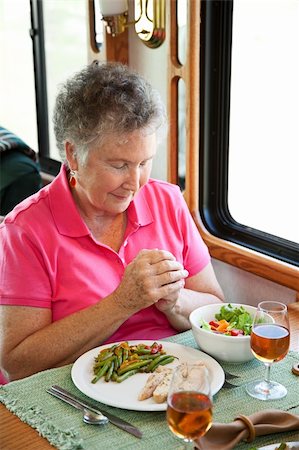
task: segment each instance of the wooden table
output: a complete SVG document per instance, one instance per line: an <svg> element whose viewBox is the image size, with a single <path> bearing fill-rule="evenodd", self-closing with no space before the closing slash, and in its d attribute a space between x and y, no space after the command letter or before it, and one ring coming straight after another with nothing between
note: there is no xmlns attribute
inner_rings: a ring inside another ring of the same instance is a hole
<svg viewBox="0 0 299 450"><path fill-rule="evenodd" d="M44 450L53 448L46 439L40 437L36 431L28 425L23 422L16 416L9 412L4 405L0 403L0 446L1 450ZM297 351L298 351L298 363L299 361L299 302L288 305L291 333L291 349Z"/></svg>

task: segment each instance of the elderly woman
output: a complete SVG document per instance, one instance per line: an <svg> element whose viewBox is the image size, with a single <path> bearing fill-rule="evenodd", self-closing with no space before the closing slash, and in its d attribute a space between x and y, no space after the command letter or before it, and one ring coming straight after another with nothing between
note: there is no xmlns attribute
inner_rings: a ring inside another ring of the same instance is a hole
<svg viewBox="0 0 299 450"><path fill-rule="evenodd" d="M200 305L221 301L223 296L211 265L209 253L194 224L178 187L163 181L149 179L157 144L157 138L165 122L164 108L158 95L142 77L122 65L94 63L76 74L65 83L57 97L54 115L55 134L63 163L60 173L52 183L21 203L9 214L1 225L1 246L0 313L1 317L0 364L3 373L8 380L15 380L48 368L52 368L73 362L86 351L103 343L132 339L159 339L190 328L188 317L191 311Z"/></svg>

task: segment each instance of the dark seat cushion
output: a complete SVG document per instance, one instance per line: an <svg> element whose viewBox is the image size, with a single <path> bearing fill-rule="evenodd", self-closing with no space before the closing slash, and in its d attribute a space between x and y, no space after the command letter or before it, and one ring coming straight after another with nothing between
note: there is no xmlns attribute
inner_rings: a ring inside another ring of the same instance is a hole
<svg viewBox="0 0 299 450"><path fill-rule="evenodd" d="M2 127L0 127L0 158L1 162L0 167L0 214L4 215L14 208L15 205L30 195L36 192L42 187L42 183L39 164L36 160L36 153L23 141L15 135Z"/></svg>

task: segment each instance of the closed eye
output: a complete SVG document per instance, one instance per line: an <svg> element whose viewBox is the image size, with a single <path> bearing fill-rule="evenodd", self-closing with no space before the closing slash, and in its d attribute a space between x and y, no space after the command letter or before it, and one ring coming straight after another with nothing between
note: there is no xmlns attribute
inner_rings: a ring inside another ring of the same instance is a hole
<svg viewBox="0 0 299 450"><path fill-rule="evenodd" d="M128 164L126 163L122 163L124 164L113 164L112 167L119 170L123 170L123 169L127 168Z"/></svg>
<svg viewBox="0 0 299 450"><path fill-rule="evenodd" d="M112 164L112 167L118 170L123 170L129 167L129 164L126 162L122 163L116 163ZM139 164L139 167L143 167L147 165L152 159L151 157L150 159L143 161Z"/></svg>

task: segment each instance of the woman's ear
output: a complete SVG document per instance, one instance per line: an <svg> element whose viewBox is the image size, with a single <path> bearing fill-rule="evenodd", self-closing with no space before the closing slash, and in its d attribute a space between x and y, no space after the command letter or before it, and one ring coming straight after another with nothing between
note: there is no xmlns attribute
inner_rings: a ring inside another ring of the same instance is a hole
<svg viewBox="0 0 299 450"><path fill-rule="evenodd" d="M74 144L71 143L67 141L65 143L65 148L66 158L68 162L69 168L74 171L78 170L78 165L77 161L75 148Z"/></svg>

